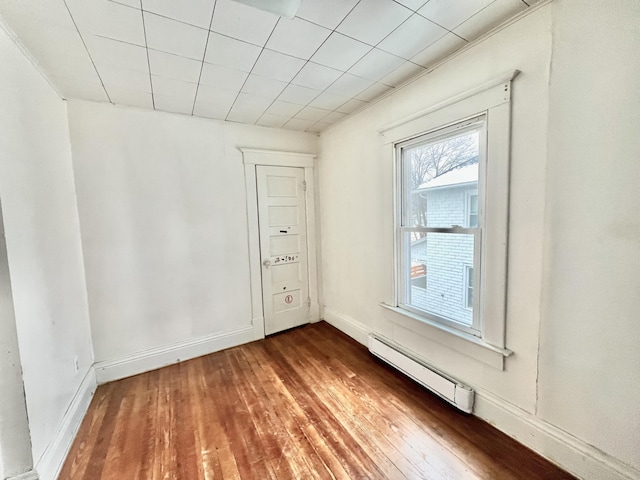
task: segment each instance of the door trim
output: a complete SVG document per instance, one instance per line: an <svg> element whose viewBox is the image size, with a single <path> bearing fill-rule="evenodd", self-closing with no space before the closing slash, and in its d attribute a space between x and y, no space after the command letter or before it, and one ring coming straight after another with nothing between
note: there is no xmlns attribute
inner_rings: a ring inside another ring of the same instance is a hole
<svg viewBox="0 0 640 480"><path fill-rule="evenodd" d="M249 148L238 148L242 152L245 174L245 182L247 217L252 321L254 341L265 337L264 315L262 289L262 272L260 252L256 165L270 166L295 167L304 168L304 179L306 183L305 201L306 205L306 216L309 296L311 300L310 315L310 323L319 321L318 276L316 241L315 195L314 178L315 154L272 150L261 150Z"/></svg>

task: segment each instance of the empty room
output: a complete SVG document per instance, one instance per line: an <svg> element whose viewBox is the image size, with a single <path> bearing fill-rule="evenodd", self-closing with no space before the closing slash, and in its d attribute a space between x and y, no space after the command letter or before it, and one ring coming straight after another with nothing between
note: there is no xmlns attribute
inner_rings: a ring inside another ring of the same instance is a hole
<svg viewBox="0 0 640 480"><path fill-rule="evenodd" d="M422 479L640 479L640 1L631 0L1 0L0 13L0 480Z"/></svg>

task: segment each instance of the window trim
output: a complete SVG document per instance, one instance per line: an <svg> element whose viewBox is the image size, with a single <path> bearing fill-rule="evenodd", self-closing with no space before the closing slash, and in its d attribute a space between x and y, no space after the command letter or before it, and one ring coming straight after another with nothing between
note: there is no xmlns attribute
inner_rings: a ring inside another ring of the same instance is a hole
<svg viewBox="0 0 640 480"><path fill-rule="evenodd" d="M475 196L478 197L478 210L476 214L478 218L476 223L480 224L480 205L479 200L480 198L478 189L469 189L464 192L465 198L465 206L464 219L465 227L470 228L476 228L471 226L470 218L471 214L471 197Z"/></svg>
<svg viewBox="0 0 640 480"><path fill-rule="evenodd" d="M482 271L483 303L481 309L484 319L481 338L462 332L457 332L398 308L398 281L397 272L398 246L396 238L393 245L393 277L381 306L394 313L389 315L389 320L444 345L501 370L504 365L504 358L513 353L505 346L506 330L506 319L509 171L512 80L520 73L516 70L505 73L388 125L379 130L384 158L392 159L390 171L393 175L393 196L396 202L392 215L386 225L395 232L398 218L397 163L395 145L429 131L458 123L459 120L483 113L487 114L488 131L487 136L488 154L485 201L489 207L485 216L485 247L482 252L482 262L486 267Z"/></svg>

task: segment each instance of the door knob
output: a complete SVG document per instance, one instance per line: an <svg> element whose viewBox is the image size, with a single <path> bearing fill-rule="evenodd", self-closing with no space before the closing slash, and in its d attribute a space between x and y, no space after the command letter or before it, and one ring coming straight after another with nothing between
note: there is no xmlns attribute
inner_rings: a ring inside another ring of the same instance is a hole
<svg viewBox="0 0 640 480"><path fill-rule="evenodd" d="M269 261L268 259L263 261L263 265L268 269L271 264L270 259Z"/></svg>

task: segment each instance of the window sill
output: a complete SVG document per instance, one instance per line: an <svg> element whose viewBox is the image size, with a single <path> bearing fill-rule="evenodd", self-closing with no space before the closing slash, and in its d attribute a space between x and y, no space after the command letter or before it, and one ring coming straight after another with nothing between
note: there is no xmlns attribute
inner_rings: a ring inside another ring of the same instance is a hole
<svg viewBox="0 0 640 480"><path fill-rule="evenodd" d="M408 311L385 303L379 303L382 307L400 316L394 316L393 321L408 329L448 348L463 354L500 370L504 370L504 359L512 354L511 350L494 346L471 334L457 330Z"/></svg>

